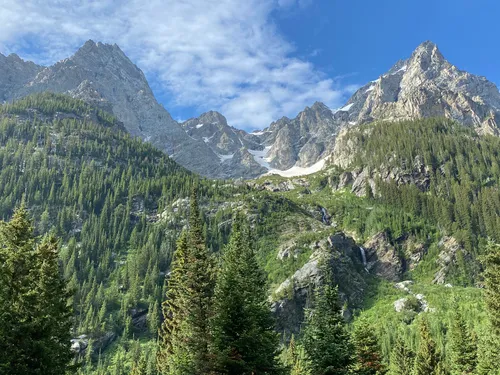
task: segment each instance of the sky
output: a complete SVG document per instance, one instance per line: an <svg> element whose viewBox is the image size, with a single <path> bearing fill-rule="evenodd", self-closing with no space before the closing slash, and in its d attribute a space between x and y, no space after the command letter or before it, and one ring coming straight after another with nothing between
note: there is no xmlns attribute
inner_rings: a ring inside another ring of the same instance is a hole
<svg viewBox="0 0 500 375"><path fill-rule="evenodd" d="M463 70L485 76L494 83L500 84L500 49L497 30L500 13L500 1L490 0L229 0L0 0L0 53L16 53L25 59L47 66L71 55L88 39L118 44L134 63L143 70L157 98L177 121L184 120L210 110L217 110L226 116L230 125L248 130L261 129L283 116L294 117L303 109L320 100L333 109L341 107L356 89L387 71L397 60L409 57L418 44L426 40L434 41L448 60Z"/></svg>

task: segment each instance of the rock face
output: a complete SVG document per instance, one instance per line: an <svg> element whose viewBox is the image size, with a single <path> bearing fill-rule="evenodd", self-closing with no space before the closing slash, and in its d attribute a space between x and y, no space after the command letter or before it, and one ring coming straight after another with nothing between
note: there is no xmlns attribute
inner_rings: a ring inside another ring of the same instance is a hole
<svg viewBox="0 0 500 375"><path fill-rule="evenodd" d="M339 124L334 118L334 113L322 103L317 102L311 107L306 107L298 116L291 120L285 117L271 124L269 128L264 131L265 136L263 140L264 145L270 146L268 155L270 166L277 169L285 170L294 166L307 167L315 163L324 155L330 153L333 149L335 137L339 130Z"/></svg>
<svg viewBox="0 0 500 375"><path fill-rule="evenodd" d="M366 252L367 268L369 270L378 276L391 281L400 281L405 270L404 258L400 256L396 248L391 243L386 233L384 232L380 232L368 240L363 246Z"/></svg>
<svg viewBox="0 0 500 375"><path fill-rule="evenodd" d="M446 117L476 128L478 132L498 134L498 127L500 123L500 94L497 87L485 78L462 71L447 61L434 43L427 41L418 46L409 59L397 62L387 73L359 89L347 103L349 121L360 124L377 120L392 120L413 119L427 117Z"/></svg>
<svg viewBox="0 0 500 375"><path fill-rule="evenodd" d="M252 178L261 175L268 170L254 160L253 156L247 150L259 145L253 142L249 137L245 137L245 132L241 131L229 126L225 117L219 113L214 111L210 111L197 118L190 119L181 124L189 136L197 141L202 141L217 155L220 160L221 166L221 176L230 177L239 177Z"/></svg>
<svg viewBox="0 0 500 375"><path fill-rule="evenodd" d="M27 84L44 68L31 62L24 61L18 56L14 54L7 56L0 54L0 104L8 100L12 97L12 94L20 90L23 86Z"/></svg>
<svg viewBox="0 0 500 375"><path fill-rule="evenodd" d="M320 281L322 277L321 270L318 265L321 258L326 255L331 256L330 266L332 269L335 281L339 286L339 294L342 300L346 302L349 308L360 308L367 285L364 275L367 275L359 255L359 248L353 239L342 233L337 233L314 245L319 247L311 256L309 261L290 278L283 282L275 292L277 298L273 305L273 310L277 318L277 332L284 332L288 335L292 333L298 333L304 318L304 308L308 306L314 288Z"/></svg>

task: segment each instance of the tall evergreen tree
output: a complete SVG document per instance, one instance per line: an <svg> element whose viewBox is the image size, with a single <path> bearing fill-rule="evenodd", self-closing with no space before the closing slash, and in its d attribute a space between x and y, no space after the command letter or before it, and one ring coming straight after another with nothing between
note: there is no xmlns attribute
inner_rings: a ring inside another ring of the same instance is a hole
<svg viewBox="0 0 500 375"><path fill-rule="evenodd" d="M483 262L485 269L484 273L485 299L489 321L488 331L484 332L479 343L477 371L477 375L496 375L500 374L500 370L498 365L500 362L500 245L489 243L487 255L484 257Z"/></svg>
<svg viewBox="0 0 500 375"><path fill-rule="evenodd" d="M391 353L390 358L389 375L410 375L414 367L414 354L412 350L408 347L402 337L398 337L395 343Z"/></svg>
<svg viewBox="0 0 500 375"><path fill-rule="evenodd" d="M37 299L36 312L39 316L40 331L39 332L44 339L35 349L42 354L44 360L39 365L46 370L42 373L56 375L64 373L73 358L69 343L71 338L70 331L73 324L73 311L68 302L71 295L67 288L66 282L61 276L58 258L59 245L58 240L54 235L47 235L36 248L36 254L39 271L38 282L36 286Z"/></svg>
<svg viewBox="0 0 500 375"><path fill-rule="evenodd" d="M214 339L213 353L217 358L217 372L234 375L267 374L275 374L279 372L276 357L279 343L277 335L274 330L274 323L267 298L266 276L257 264L248 225L236 220L230 240L224 251L222 266L217 279L214 302L214 316L212 320L212 327Z"/></svg>
<svg viewBox="0 0 500 375"><path fill-rule="evenodd" d="M130 375L148 375L147 372L147 363L145 353L141 352L137 361L133 364Z"/></svg>
<svg viewBox="0 0 500 375"><path fill-rule="evenodd" d="M312 374L323 375L343 375L349 373L350 367L353 363L353 346L350 339L341 310L338 299L338 292L333 280L333 276L328 259L323 262L322 268L324 277L322 283L316 287L314 298L314 307L306 312L305 326L303 336L303 343L308 362L309 367Z"/></svg>
<svg viewBox="0 0 500 375"><path fill-rule="evenodd" d="M177 242L177 246L173 256L173 258L170 275L167 282L167 292L166 299L162 304L162 309L164 320L159 331L159 348L157 352L157 360L158 370L163 374L173 374L180 373L179 368L185 367L181 361L182 357L187 362L188 353L181 354L181 350L185 350L184 346L178 345L178 341L182 341L181 334L182 336L181 327L186 316L186 312L184 309L184 290L186 282L186 273L185 269L187 253L187 232L182 232Z"/></svg>
<svg viewBox="0 0 500 375"><path fill-rule="evenodd" d="M457 306L455 306L453 319L451 325L449 333L449 348L451 367L451 375L466 375L475 373L477 362L477 345L476 338L470 332Z"/></svg>
<svg viewBox="0 0 500 375"><path fill-rule="evenodd" d="M372 327L368 323L366 320L361 320L355 327L353 334L353 342L355 350L356 361L353 367L354 373L360 375L375 375L383 372L382 358L380 352L379 344Z"/></svg>
<svg viewBox="0 0 500 375"><path fill-rule="evenodd" d="M33 226L24 204L14 212L11 222L0 223L0 265L0 373L13 374L38 374L43 375L62 374L69 368L72 357L70 349L70 330L72 323L72 312L68 305L69 294L66 290L66 285L59 272L57 240L52 236L44 238L40 243L33 233Z"/></svg>
<svg viewBox="0 0 500 375"><path fill-rule="evenodd" d="M485 298L488 314L493 330L496 335L500 336L500 245L494 244L489 244L488 248L488 252L484 260L485 270L484 274Z"/></svg>
<svg viewBox="0 0 500 375"><path fill-rule="evenodd" d="M209 325L212 312L212 301L215 283L214 265L214 261L212 256L208 250L203 232L203 225L198 204L197 189L193 189L191 195L188 241L188 248L185 268L186 272L185 278L186 282L186 294L184 299L186 316L185 327L188 339L187 343L190 352L193 357L193 362L192 362L194 374L206 374L210 371L211 361L209 351L211 340L211 335Z"/></svg>
<svg viewBox="0 0 500 375"><path fill-rule="evenodd" d="M420 341L418 349L416 353L415 361L413 371L413 375L438 375L438 367L440 360L438 352L437 354L436 344L431 336L429 324L426 318L420 322Z"/></svg>
<svg viewBox="0 0 500 375"><path fill-rule="evenodd" d="M199 375L209 373L212 362L209 351L211 340L209 325L212 311L212 301L214 285L214 274L213 259L206 246L203 234L203 227L198 206L196 189L192 191L188 233L180 237L174 259L171 273L167 287L167 298L163 305L164 322L160 332L160 347L158 353L158 368L163 374L176 375Z"/></svg>

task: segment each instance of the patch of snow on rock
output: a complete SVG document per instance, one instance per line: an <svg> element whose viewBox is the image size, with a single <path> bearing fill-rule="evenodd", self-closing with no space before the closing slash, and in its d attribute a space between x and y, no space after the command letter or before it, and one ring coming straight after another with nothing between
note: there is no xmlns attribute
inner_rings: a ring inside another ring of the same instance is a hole
<svg viewBox="0 0 500 375"><path fill-rule="evenodd" d="M271 146L267 146L262 150L250 150L249 148L248 152L253 155L254 159L258 164L267 169L271 169L270 165L269 164L269 160L267 159L267 155L269 151L271 148Z"/></svg>
<svg viewBox="0 0 500 375"><path fill-rule="evenodd" d="M281 170L273 169L269 170L266 174L268 175L272 174L276 174L285 177L295 177L315 173L323 169L326 159L322 159L314 164L308 167L301 167L295 166L287 170Z"/></svg>
<svg viewBox="0 0 500 375"><path fill-rule="evenodd" d="M340 111L349 111L349 110L354 104L355 103L350 103L352 104L349 104L337 110Z"/></svg>

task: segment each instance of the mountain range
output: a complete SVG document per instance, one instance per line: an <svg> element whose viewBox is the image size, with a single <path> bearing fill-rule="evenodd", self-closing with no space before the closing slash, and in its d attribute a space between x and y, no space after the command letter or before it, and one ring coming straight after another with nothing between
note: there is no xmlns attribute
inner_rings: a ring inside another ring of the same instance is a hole
<svg viewBox="0 0 500 375"><path fill-rule="evenodd" d="M69 94L112 113L122 122L129 133L153 144L187 169L210 178L253 178L267 173L294 176L316 172L331 162L337 136L343 129L379 120L393 121L433 117L447 117L474 128L478 133L498 135L500 122L500 94L496 86L485 78L462 71L447 61L434 43L427 41L418 46L408 59L398 61L387 73L359 88L342 108L332 110L319 101L307 107L292 119L283 117L262 130L250 133L230 126L222 114L211 111L181 123L176 122L169 113L156 99L142 71L134 65L118 46L100 43L89 40L72 56L48 67L40 66L12 54L8 56L0 55L0 101L9 102L32 93L47 91Z"/></svg>

